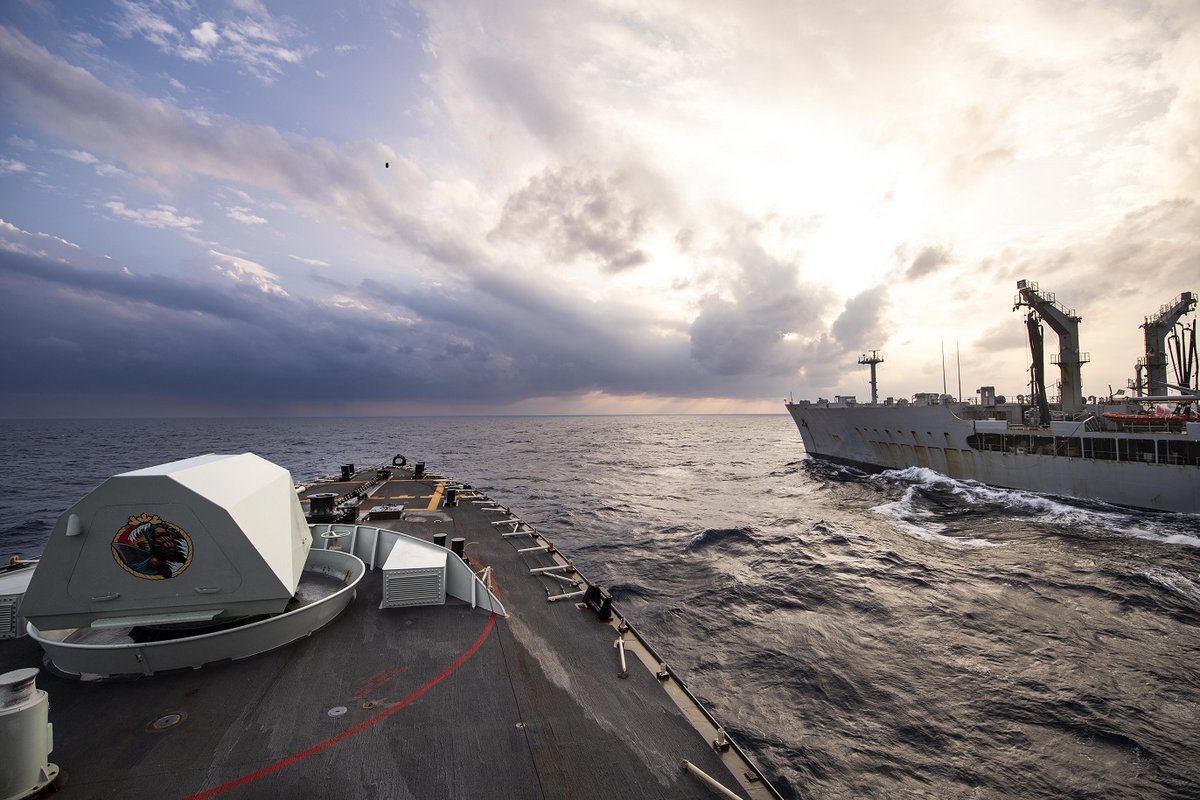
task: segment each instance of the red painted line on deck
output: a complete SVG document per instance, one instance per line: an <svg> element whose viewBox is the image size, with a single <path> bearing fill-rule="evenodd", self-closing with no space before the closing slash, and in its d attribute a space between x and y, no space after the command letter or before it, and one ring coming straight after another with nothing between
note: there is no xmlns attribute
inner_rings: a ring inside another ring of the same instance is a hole
<svg viewBox="0 0 1200 800"><path fill-rule="evenodd" d="M301 751L228 782L185 797L181 800L201 800L212 797L257 779L324 750L378 723L416 700L451 674L471 657L482 645L493 628L496 614L491 612L484 628L473 644L437 675L403 699L390 706L380 713L339 734Z"/></svg>

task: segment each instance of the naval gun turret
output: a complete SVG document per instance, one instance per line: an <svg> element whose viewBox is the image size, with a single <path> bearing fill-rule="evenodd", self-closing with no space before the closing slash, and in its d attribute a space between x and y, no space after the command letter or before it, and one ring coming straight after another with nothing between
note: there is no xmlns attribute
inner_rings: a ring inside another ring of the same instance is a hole
<svg viewBox="0 0 1200 800"><path fill-rule="evenodd" d="M313 541L288 471L248 452L240 455L206 455L116 475L65 512L55 525L22 603L22 614L43 631L73 627L116 628L150 624L190 624L282 613L295 593Z"/></svg>
<svg viewBox="0 0 1200 800"><path fill-rule="evenodd" d="M1060 391L1062 412L1071 415L1083 411L1083 398L1081 386L1081 365L1089 360L1086 353L1080 353L1078 328L1081 318L1059 304L1052 293L1041 292L1037 284L1027 280L1020 280L1017 285L1019 293L1014 308L1027 306L1051 327L1059 337L1059 354L1051 356L1051 362L1059 365L1061 386ZM1035 350L1033 357L1036 364L1041 362L1040 339L1037 345L1030 344Z"/></svg>

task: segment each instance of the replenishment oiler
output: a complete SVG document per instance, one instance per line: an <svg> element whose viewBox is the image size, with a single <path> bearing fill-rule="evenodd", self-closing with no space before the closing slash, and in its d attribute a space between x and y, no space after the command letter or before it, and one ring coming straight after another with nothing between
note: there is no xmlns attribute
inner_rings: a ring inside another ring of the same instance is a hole
<svg viewBox="0 0 1200 800"><path fill-rule="evenodd" d="M397 458L365 469L348 464L330 478L297 486L288 471L252 454L200 456L114 476L60 515L38 562L15 561L0 571L0 796L6 800L52 793L68 798L542 798L779 798L775 789L598 584L590 583L544 535L486 494Z"/></svg>
<svg viewBox="0 0 1200 800"><path fill-rule="evenodd" d="M925 467L956 479L976 481L1000 487L1066 496L1148 510L1200 514L1200 422L1195 318L1188 325L1182 320L1196 308L1196 294L1187 291L1144 321L1145 354L1138 362L1128 388L1108 397L1083 397L1080 367L1090 359L1080 348L1079 329L1081 318L1031 281L1018 281L1014 310L1024 307L1032 357L1029 393L1009 401L990 386L980 387L978 402L962 402L945 393L922 393L910 400L878 400L876 366L884 360L876 350L858 360L871 368L871 402L859 404L854 397L791 402L785 405L798 427L806 452L813 457L873 470ZM1058 335L1059 351L1051 360L1060 370L1059 397L1052 404L1046 390L1043 322ZM1168 381L1168 365L1174 365L1174 383Z"/></svg>

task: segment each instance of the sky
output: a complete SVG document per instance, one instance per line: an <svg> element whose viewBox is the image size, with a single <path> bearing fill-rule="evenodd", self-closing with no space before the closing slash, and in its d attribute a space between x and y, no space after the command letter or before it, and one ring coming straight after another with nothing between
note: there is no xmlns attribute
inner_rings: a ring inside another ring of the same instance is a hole
<svg viewBox="0 0 1200 800"><path fill-rule="evenodd" d="M65 3L7 0L0 16L0 417L110 416L782 412L784 399L870 393L860 354L879 349L882 397L943 390L970 397L983 384L1013 396L1028 389L1024 317L1013 309L1017 280L1030 279L1080 315L1085 396L1125 386L1142 351L1141 322L1184 291L1200 291L1200 9L1196 0L1129 2L872 0L713 3L691 0L273 3L256 0L126 0Z"/></svg>

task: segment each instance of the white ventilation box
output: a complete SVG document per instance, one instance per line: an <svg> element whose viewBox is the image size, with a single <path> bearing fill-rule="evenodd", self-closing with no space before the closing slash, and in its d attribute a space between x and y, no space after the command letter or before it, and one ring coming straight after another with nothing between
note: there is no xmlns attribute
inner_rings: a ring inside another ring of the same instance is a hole
<svg viewBox="0 0 1200 800"><path fill-rule="evenodd" d="M34 573L33 568L23 568L0 573L0 640L17 638L25 635L24 625L25 621L19 610L22 598Z"/></svg>
<svg viewBox="0 0 1200 800"><path fill-rule="evenodd" d="M20 624L17 612L18 599L10 597L0 597L0 640L16 638L24 632L20 630Z"/></svg>
<svg viewBox="0 0 1200 800"><path fill-rule="evenodd" d="M399 539L395 543L383 566L383 600L379 608L389 608L444 604L446 595L446 570L448 551L440 546L422 542Z"/></svg>

